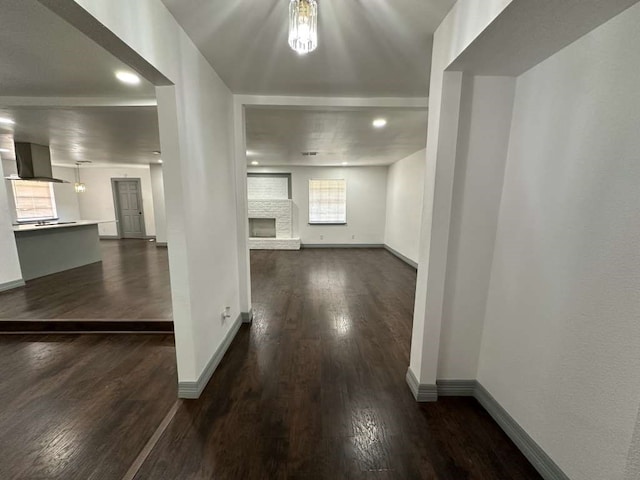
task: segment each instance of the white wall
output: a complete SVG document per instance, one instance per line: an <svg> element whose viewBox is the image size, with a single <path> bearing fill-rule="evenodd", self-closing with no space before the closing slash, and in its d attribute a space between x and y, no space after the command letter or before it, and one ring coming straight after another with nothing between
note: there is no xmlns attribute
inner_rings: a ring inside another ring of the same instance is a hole
<svg viewBox="0 0 640 480"><path fill-rule="evenodd" d="M97 166L81 167L80 173L82 182L86 185L86 191L78 196L82 220L96 220L108 222L99 224L99 235L104 236L117 236L116 216L111 178L129 178L134 179L139 178L141 182L143 209L147 236L154 236L156 232L155 226L154 207L149 166L145 165L132 165L130 166L115 166L111 167Z"/></svg>
<svg viewBox="0 0 640 480"><path fill-rule="evenodd" d="M164 185L162 165L152 164L150 167L150 173L153 202L154 218L155 222L156 238L157 244L167 244L167 238L166 215L165 204Z"/></svg>
<svg viewBox="0 0 640 480"><path fill-rule="evenodd" d="M75 221L81 219L79 204L79 194L75 192L75 168L59 167L53 166L52 171L54 178L65 180L70 183L57 183L53 184L54 194L58 216L61 221Z"/></svg>
<svg viewBox="0 0 640 480"><path fill-rule="evenodd" d="M44 2L79 27L83 28L106 48L123 52L101 27L86 28L91 19L85 18L85 11L175 84L157 88L161 149L163 153L163 165L173 309L179 382L192 382L198 379L231 329L233 320L240 316L235 171L233 144L233 96L160 0L112 0L108 2L101 0L56 1ZM231 308L231 320L222 320L221 313L226 305ZM130 62L136 61L143 68L142 62L126 51ZM77 3L84 11L73 8Z"/></svg>
<svg viewBox="0 0 640 480"><path fill-rule="evenodd" d="M387 182L385 244L409 259L417 263L419 256L419 246L426 160L426 150L423 149L389 166Z"/></svg>
<svg viewBox="0 0 640 480"><path fill-rule="evenodd" d="M630 446L640 400L640 161L640 97L637 92L640 75L640 3L518 78L511 136L494 253L478 379L571 478L584 480L623 479L625 464L634 454ZM629 463L626 478L637 478Z"/></svg>
<svg viewBox="0 0 640 480"><path fill-rule="evenodd" d="M416 290L409 371L420 384L435 385L438 368L449 238L449 229L457 139L457 132L462 73L444 71L500 14L513 0L461 0L456 2L434 34L434 41L429 93L429 111L426 155L427 159L421 227L419 265Z"/></svg>
<svg viewBox="0 0 640 480"><path fill-rule="evenodd" d="M17 219L17 216L12 186L10 180L2 180L5 185L3 198L6 198L6 207L9 213L10 224L16 223ZM3 178L10 175L17 175L17 167L14 160L2 159Z"/></svg>
<svg viewBox="0 0 640 480"><path fill-rule="evenodd" d="M10 174L10 172L5 172L4 167L8 162L2 161L0 164L0 195L0 288L4 285L22 280L22 273L20 267L14 234L12 229L13 217L14 219L13 207L9 205L7 188L9 187L9 181L3 180L5 176Z"/></svg>
<svg viewBox="0 0 640 480"><path fill-rule="evenodd" d="M300 237L302 244L371 244L380 245L384 243L386 200L387 167L298 167L282 168L250 168L248 172L273 173L292 173L292 188L294 237ZM322 179L322 178L345 179L347 184L347 225L308 225L308 184L310 179Z"/></svg>
<svg viewBox="0 0 640 480"><path fill-rule="evenodd" d="M461 110L454 180L450 230L438 368L438 379L476 379L486 302L505 165L507 154L515 88L515 79L508 77L469 77L464 78L461 101Z"/></svg>

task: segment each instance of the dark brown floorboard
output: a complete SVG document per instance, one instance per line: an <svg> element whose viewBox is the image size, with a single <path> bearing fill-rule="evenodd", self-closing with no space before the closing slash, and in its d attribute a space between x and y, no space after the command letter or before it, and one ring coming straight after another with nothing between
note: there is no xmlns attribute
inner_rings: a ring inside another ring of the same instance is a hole
<svg viewBox="0 0 640 480"><path fill-rule="evenodd" d="M24 287L0 293L0 320L102 319L119 320L172 320L167 248L156 248L155 243L142 240L101 241L102 262L31 280Z"/></svg>
<svg viewBox="0 0 640 480"><path fill-rule="evenodd" d="M303 250L299 252L252 252L251 259L255 319L252 326L243 326L200 400L183 402L168 428L136 476L136 480L215 479L436 479L445 480L484 479L540 479L530 464L473 398L445 398L434 404L416 404L404 380L408 363L416 271L382 250L357 250Z"/></svg>
<svg viewBox="0 0 640 480"><path fill-rule="evenodd" d="M174 336L146 335L13 335L0 338L0 479L23 480L120 480L173 404L177 395Z"/></svg>

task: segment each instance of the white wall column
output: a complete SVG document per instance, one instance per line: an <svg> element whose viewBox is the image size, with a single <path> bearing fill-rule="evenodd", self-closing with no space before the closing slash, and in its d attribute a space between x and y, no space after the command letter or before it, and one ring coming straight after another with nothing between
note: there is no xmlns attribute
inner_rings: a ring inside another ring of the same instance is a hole
<svg viewBox="0 0 640 480"><path fill-rule="evenodd" d="M24 284L20 267L14 234L12 228L13 215L10 209L8 199L8 181L4 179L4 173L1 160L0 163L0 267L0 291L16 287Z"/></svg>
<svg viewBox="0 0 640 480"><path fill-rule="evenodd" d="M251 295L250 263L249 240L247 184L246 147L245 116L245 107L235 96L234 101L233 115L235 160L236 211L237 219L238 265L240 307L244 322L251 322L253 317Z"/></svg>
<svg viewBox="0 0 640 480"><path fill-rule="evenodd" d="M167 246L167 233L164 186L163 171L162 165L158 164L152 164L150 167L151 185L153 201L156 236L156 246Z"/></svg>
<svg viewBox="0 0 640 480"><path fill-rule="evenodd" d="M160 137L163 160L169 254L179 387L179 396L192 399L200 395L240 327L240 312L238 286L237 218L234 207L236 197L233 122L233 95L165 6L160 0L109 0L38 0L44 4L157 86Z"/></svg>
<svg viewBox="0 0 640 480"><path fill-rule="evenodd" d="M426 179L421 232L420 252L413 325L410 364L408 374L408 382L417 400L422 401L437 400L437 392L435 387L438 363L448 245L453 186L463 74L459 72L448 72L443 75L442 94L437 150L434 160L427 159Z"/></svg>

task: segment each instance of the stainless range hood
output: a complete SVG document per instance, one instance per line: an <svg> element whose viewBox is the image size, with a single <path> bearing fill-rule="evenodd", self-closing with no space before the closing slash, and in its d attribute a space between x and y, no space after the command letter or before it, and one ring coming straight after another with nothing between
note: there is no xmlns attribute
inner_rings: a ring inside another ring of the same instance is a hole
<svg viewBox="0 0 640 480"><path fill-rule="evenodd" d="M49 147L31 143L15 142L15 151L18 175L5 177L10 180L23 180L58 183L70 183L64 180L53 178L50 153Z"/></svg>

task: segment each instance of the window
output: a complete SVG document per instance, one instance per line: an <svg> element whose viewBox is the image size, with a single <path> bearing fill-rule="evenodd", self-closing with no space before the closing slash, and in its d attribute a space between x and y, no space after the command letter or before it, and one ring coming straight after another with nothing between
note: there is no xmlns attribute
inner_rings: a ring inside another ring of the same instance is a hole
<svg viewBox="0 0 640 480"><path fill-rule="evenodd" d="M346 224L346 181L337 179L317 180L309 180L309 224Z"/></svg>
<svg viewBox="0 0 640 480"><path fill-rule="evenodd" d="M12 182L17 218L18 221L33 221L57 218L57 214L52 183L44 182L17 180Z"/></svg>

